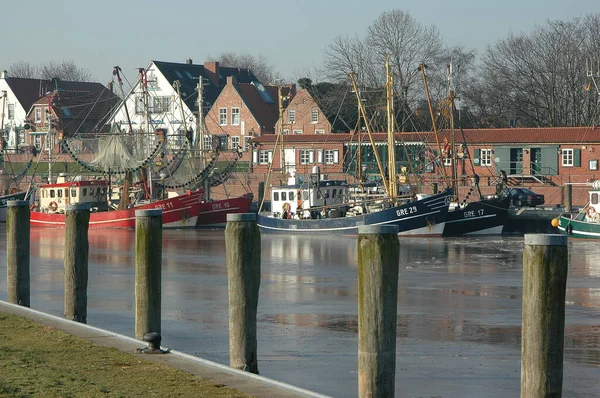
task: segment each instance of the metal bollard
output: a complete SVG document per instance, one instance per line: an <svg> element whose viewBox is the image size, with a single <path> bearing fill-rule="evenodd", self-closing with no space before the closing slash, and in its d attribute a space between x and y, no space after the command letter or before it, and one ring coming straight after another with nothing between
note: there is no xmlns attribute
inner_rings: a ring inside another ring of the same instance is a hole
<svg viewBox="0 0 600 398"><path fill-rule="evenodd" d="M29 201L21 200L7 201L6 228L7 238L7 284L8 298L10 303L21 305L26 307L30 307L30 216Z"/></svg>
<svg viewBox="0 0 600 398"><path fill-rule="evenodd" d="M358 383L358 397L393 397L395 393L396 336L399 259L399 242L397 234L398 230L396 226L359 226L358 231Z"/></svg>
<svg viewBox="0 0 600 398"><path fill-rule="evenodd" d="M252 213L240 214L227 214L227 223L225 231L226 257L228 276L229 322L230 366L258 374L257 345L257 311L261 272L261 247L260 232L256 222L256 214Z"/></svg>
<svg viewBox="0 0 600 398"><path fill-rule="evenodd" d="M65 224L65 243L64 266L64 316L68 319L83 323L87 323L87 301L88 267L89 239L88 235L90 214L90 206L86 204L66 205Z"/></svg>
<svg viewBox="0 0 600 398"><path fill-rule="evenodd" d="M136 211L136 237L135 241L136 249L135 301L135 333L136 339L142 340L147 333L161 333L161 278L162 256L162 209L145 209Z"/></svg>
<svg viewBox="0 0 600 398"><path fill-rule="evenodd" d="M523 267L522 330L521 359L521 398L541 397L562 397L562 394L566 284L568 269L568 255L567 236L546 234L526 234L524 238Z"/></svg>

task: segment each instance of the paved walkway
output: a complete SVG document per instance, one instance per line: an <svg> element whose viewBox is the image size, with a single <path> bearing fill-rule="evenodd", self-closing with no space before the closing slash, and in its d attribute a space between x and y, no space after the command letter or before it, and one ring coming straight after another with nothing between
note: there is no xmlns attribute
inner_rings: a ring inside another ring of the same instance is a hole
<svg viewBox="0 0 600 398"><path fill-rule="evenodd" d="M172 350L168 354L160 355L145 355L146 359L165 364L238 390L242 392L260 397L304 397L327 398L327 396L319 394L247 372L242 371L223 365L180 352ZM3 301L0 301L0 312L16 315L63 331L74 336L88 340L102 346L114 348L126 353L138 355L143 355L136 353L136 349L147 347L146 343L127 336L65 319Z"/></svg>

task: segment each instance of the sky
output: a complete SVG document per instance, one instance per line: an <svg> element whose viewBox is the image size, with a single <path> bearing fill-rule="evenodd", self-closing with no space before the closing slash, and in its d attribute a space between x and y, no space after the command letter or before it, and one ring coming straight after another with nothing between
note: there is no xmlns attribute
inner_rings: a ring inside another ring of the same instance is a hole
<svg viewBox="0 0 600 398"><path fill-rule="evenodd" d="M298 0L294 1L250 0L209 1L205 0L151 0L51 1L31 0L10 2L10 6L3 9L2 25L4 34L0 69L8 69L13 62L24 61L37 65L52 61L68 60L89 71L97 82L107 83L111 80L113 67L118 64L129 81L137 77L137 68L147 66L152 60L183 62L190 57L194 63L217 60L219 54L229 52L264 56L277 72L288 81L301 76L309 76L308 72L323 65L323 50L339 35L364 37L368 27L384 12L396 8L409 12L420 24L437 26L446 45L474 49L481 55L487 47L506 37L510 33L529 33L536 26L544 25L547 20L569 20L590 13L600 13L600 0L509 0L497 1L483 0L429 1L355 0Z"/></svg>

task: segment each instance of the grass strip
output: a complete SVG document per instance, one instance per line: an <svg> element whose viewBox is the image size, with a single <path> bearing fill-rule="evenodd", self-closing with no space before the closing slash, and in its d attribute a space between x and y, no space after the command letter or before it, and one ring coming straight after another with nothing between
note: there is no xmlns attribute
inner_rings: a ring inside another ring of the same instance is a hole
<svg viewBox="0 0 600 398"><path fill-rule="evenodd" d="M0 312L0 397L201 397L250 397L238 391L168 366L146 360L139 355L123 353L113 348L103 347L86 340L72 336L56 329L36 323L26 319Z"/></svg>

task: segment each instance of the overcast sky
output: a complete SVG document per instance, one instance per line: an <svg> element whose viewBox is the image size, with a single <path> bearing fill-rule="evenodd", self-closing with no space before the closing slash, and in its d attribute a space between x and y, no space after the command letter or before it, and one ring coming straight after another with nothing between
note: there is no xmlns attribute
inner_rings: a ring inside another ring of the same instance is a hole
<svg viewBox="0 0 600 398"><path fill-rule="evenodd" d="M447 46L461 45L480 54L491 44L513 32L529 32L537 25L543 25L548 20L567 20L600 10L600 0L510 0L494 1L484 0L430 1L354 0L306 0L302 1L246 0L213 1L207 0L175 0L115 1L58 0L52 1L31 0L27 1L13 1L3 7L2 29L4 33L0 68L5 69L13 62L22 61L39 64L52 60L70 60L91 72L97 82L106 83L111 79L112 66L119 65L130 80L136 78L136 68L146 66L152 60L184 62L187 57L198 63L215 59L222 52L246 53L265 56L276 71L286 78L296 77L316 66L322 66L323 50L339 34L364 36L366 29L383 12L398 8L408 11L419 23L437 26Z"/></svg>

